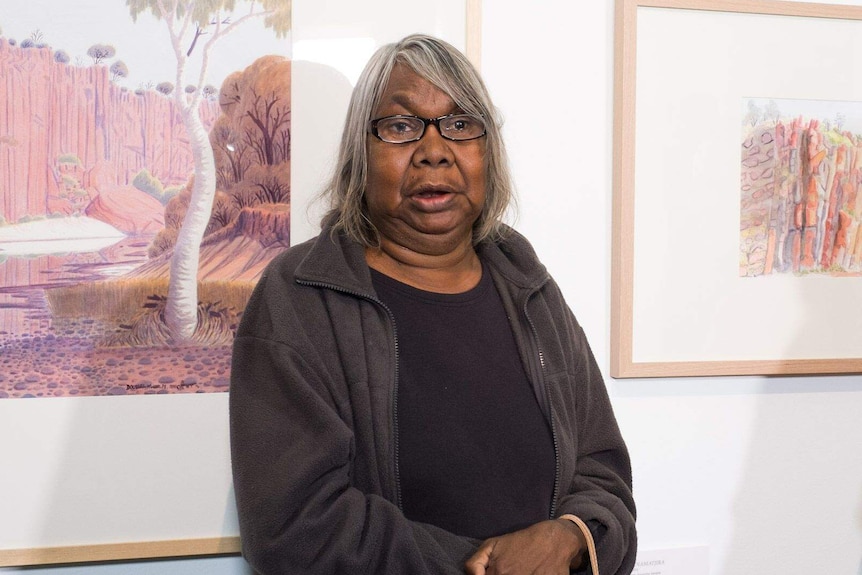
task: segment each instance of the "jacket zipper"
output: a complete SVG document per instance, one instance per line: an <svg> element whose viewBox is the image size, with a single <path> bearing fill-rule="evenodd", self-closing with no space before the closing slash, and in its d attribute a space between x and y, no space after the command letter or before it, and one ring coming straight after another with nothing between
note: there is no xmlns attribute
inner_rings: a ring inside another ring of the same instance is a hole
<svg viewBox="0 0 862 575"><path fill-rule="evenodd" d="M298 284L329 289L370 301L382 307L389 317L393 332L393 340L395 356L395 370L391 401L393 408L394 482L395 486L395 502L398 508L403 510L400 475L398 419L398 401L399 369L400 363L397 327L393 313L382 301L372 296L344 288L334 284L296 279ZM540 381L536 383L545 387L545 394L548 401L548 412L555 458L555 475L552 499L549 511L549 519L553 519L556 513L561 471L558 439L554 414L545 371L544 355L539 344L538 332L526 306L532 296L538 290L533 290L524 300L523 311L532 332L532 340L539 363L538 377Z"/></svg>
<svg viewBox="0 0 862 575"><path fill-rule="evenodd" d="M393 333L393 339L395 358L395 373L391 398L393 409L393 438L394 460L395 503L399 509L403 511L400 475L398 422L398 393L400 360L397 327L393 313L381 300L369 295L344 288L337 285L321 282L297 279L297 283L308 286L329 289L372 302L382 307L386 312L389 318Z"/></svg>
<svg viewBox="0 0 862 575"><path fill-rule="evenodd" d="M538 291L536 289L528 294L524 301L523 307L523 311L531 330L533 338L532 340L539 363L538 376L540 380L536 385L542 385L545 390L545 394L548 404L548 413L554 451L555 463L555 471L554 484L552 498L549 510L549 519L553 519L556 514L556 509L558 500L561 471L558 437L557 435L556 424L550 392L545 374L545 364L544 355L539 343L538 332L527 308L528 303L531 297Z"/></svg>

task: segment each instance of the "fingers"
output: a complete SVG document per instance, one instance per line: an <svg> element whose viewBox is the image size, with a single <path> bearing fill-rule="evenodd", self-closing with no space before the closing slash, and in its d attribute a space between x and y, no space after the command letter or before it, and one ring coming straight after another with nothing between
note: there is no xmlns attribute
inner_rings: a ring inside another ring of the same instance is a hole
<svg viewBox="0 0 862 575"><path fill-rule="evenodd" d="M470 558L465 563L465 572L469 575L485 575L495 544L495 540L491 539L484 542Z"/></svg>
<svg viewBox="0 0 862 575"><path fill-rule="evenodd" d="M581 547L576 536L566 523L576 530L577 526L569 521L547 520L533 525L525 529L490 539L482 544L464 566L467 575L493 575L499 573L538 574L544 575L569 573L572 560L577 554Z"/></svg>

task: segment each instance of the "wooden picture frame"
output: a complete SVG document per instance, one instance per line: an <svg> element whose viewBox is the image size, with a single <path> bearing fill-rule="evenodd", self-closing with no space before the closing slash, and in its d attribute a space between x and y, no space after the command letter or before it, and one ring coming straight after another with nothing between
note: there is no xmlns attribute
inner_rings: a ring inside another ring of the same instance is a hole
<svg viewBox="0 0 862 575"><path fill-rule="evenodd" d="M852 292L862 292L860 277L824 277L817 274L751 277L740 277L740 122L742 97L792 98L862 102L862 93L836 77L836 72L860 55L851 40L862 32L862 7L761 0L617 0L615 19L611 376L618 378L737 375L837 374L862 372L862 344L854 314L831 314L825 302L839 302L851 310L858 301Z"/></svg>
<svg viewBox="0 0 862 575"><path fill-rule="evenodd" d="M0 567L237 554L241 548L230 474L227 393L160 396L0 399L0 453L6 478L0 482L1 487L13 487L0 505ZM468 57L478 66L481 42L481 0L463 0L464 15L455 21L465 21L464 44ZM419 17L405 21L402 35L433 25L425 9ZM441 1L441 12L454 4L449 0ZM299 204L295 212L305 212L307 206Z"/></svg>

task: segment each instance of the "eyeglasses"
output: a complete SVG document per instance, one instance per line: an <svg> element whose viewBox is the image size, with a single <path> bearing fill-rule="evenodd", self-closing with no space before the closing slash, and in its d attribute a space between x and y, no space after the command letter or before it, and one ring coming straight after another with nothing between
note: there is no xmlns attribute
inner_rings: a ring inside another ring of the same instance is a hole
<svg viewBox="0 0 862 575"><path fill-rule="evenodd" d="M442 137L455 141L465 141L483 137L486 133L485 121L480 117L468 114L452 114L430 119L421 118L414 115L395 115L380 118L370 121L370 132L379 139L388 143L399 144L417 141L422 138L428 125L433 123Z"/></svg>

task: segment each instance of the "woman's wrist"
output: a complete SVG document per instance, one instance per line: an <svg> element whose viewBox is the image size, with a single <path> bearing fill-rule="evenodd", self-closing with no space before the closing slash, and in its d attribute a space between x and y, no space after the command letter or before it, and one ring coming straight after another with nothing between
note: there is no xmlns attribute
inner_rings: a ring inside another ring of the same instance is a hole
<svg viewBox="0 0 862 575"><path fill-rule="evenodd" d="M564 524L569 531L574 535L577 541L570 564L570 569L575 570L582 568L586 559L587 553L587 545L586 536L579 525L576 516L569 514L564 514L556 519Z"/></svg>

